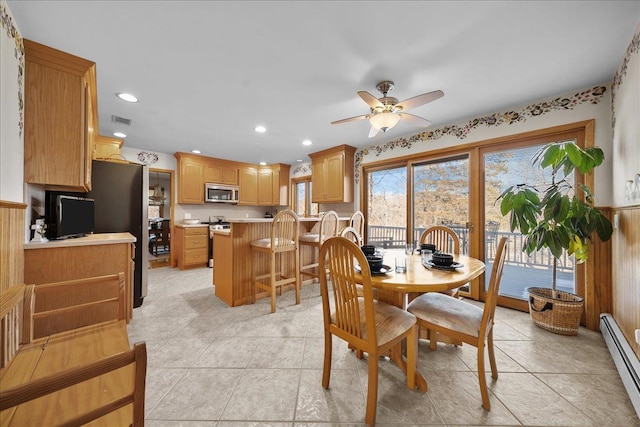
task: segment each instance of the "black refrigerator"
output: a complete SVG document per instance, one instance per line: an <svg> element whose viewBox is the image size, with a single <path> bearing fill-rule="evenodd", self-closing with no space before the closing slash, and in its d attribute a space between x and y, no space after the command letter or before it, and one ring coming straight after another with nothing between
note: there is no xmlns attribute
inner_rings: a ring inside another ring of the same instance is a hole
<svg viewBox="0 0 640 427"><path fill-rule="evenodd" d="M139 164L102 161L93 161L92 168L91 191L87 193L87 197L95 199L95 233L129 232L136 237L135 248L135 262L133 296L134 295L133 307L139 307L147 293L148 247L148 166Z"/></svg>

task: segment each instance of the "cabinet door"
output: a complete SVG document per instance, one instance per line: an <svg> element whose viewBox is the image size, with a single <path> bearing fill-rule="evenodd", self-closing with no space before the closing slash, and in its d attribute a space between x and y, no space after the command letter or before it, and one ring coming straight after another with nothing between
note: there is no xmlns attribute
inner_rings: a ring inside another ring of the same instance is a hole
<svg viewBox="0 0 640 427"><path fill-rule="evenodd" d="M238 178L237 169L233 168L223 168L222 171L222 181L224 184L237 185L238 183Z"/></svg>
<svg viewBox="0 0 640 427"><path fill-rule="evenodd" d="M271 169L260 169L258 177L258 204L260 205L269 206L273 205L273 173Z"/></svg>
<svg viewBox="0 0 640 427"><path fill-rule="evenodd" d="M178 202L186 204L204 204L204 188L203 177L204 169L203 164L191 159L181 159L179 163L180 165L180 173L178 178L179 184Z"/></svg>
<svg viewBox="0 0 640 427"><path fill-rule="evenodd" d="M344 165L344 154L337 154L325 159L324 166L324 181L325 189L324 187L325 201L328 202L342 202L344 198L344 180L345 178L343 165Z"/></svg>
<svg viewBox="0 0 640 427"><path fill-rule="evenodd" d="M222 172L222 167L217 165L207 164L204 170L204 183L223 183Z"/></svg>
<svg viewBox="0 0 640 427"><path fill-rule="evenodd" d="M326 194L325 185L325 163L324 159L322 159L318 161L314 160L312 164L312 202L316 203L320 203L325 201Z"/></svg>
<svg viewBox="0 0 640 427"><path fill-rule="evenodd" d="M248 205L258 205L258 172L256 168L247 167L239 169L239 204Z"/></svg>

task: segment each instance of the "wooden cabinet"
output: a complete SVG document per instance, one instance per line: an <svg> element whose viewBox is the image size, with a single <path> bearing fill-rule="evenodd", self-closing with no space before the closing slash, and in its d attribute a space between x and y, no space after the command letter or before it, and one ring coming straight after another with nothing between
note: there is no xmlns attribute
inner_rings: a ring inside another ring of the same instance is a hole
<svg viewBox="0 0 640 427"><path fill-rule="evenodd" d="M109 137L101 135L97 135L95 138L95 144L93 152L93 160L121 160L122 158L121 149L123 145L123 139L114 137Z"/></svg>
<svg viewBox="0 0 640 427"><path fill-rule="evenodd" d="M172 243L175 250L175 255L177 262L177 267L181 270L193 267L203 267L207 265L208 261L208 250L209 230L208 226L204 225L203 226L189 227L176 226L174 230L175 238L172 238Z"/></svg>
<svg viewBox="0 0 640 427"><path fill-rule="evenodd" d="M25 39L25 75L24 182L42 184L52 188L71 189L83 192L91 189L91 164L94 146L94 138L98 128L97 115L96 70L95 63Z"/></svg>
<svg viewBox="0 0 640 427"><path fill-rule="evenodd" d="M317 203L333 203L344 202L349 203L353 202L354 176L354 155L357 148L346 145L341 145L336 147L315 153L309 154L309 156L312 160L312 202Z"/></svg>
<svg viewBox="0 0 640 427"><path fill-rule="evenodd" d="M177 152L173 155L177 158L178 181L178 193L177 197L178 203L185 204L204 204L204 163L201 156L196 156L183 153Z"/></svg>
<svg viewBox="0 0 640 427"><path fill-rule="evenodd" d="M216 159L209 159L205 165L204 174L204 183L216 183L230 185L238 185L238 168L231 163Z"/></svg>
<svg viewBox="0 0 640 427"><path fill-rule="evenodd" d="M135 254L134 243L135 239L130 233L99 233L76 239L71 239L41 243L29 243L24 245L24 283L38 285L57 282L123 273L125 277L125 307L127 324L133 316L134 293L133 289L135 264L134 260Z"/></svg>
<svg viewBox="0 0 640 427"><path fill-rule="evenodd" d="M239 204L257 206L284 206L288 205L289 165L281 164L257 167L244 167L240 169L239 178L240 186L240 200Z"/></svg>
<svg viewBox="0 0 640 427"><path fill-rule="evenodd" d="M258 205L258 170L254 167L242 167L239 171L239 205L249 205L254 206Z"/></svg>

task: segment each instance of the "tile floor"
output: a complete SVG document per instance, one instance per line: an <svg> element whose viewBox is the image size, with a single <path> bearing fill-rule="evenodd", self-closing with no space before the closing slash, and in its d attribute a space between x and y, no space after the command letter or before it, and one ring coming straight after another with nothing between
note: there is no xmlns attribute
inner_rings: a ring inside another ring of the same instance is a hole
<svg viewBox="0 0 640 427"><path fill-rule="evenodd" d="M146 425L152 427L185 426L191 427L296 426L363 425L367 374L366 360L358 360L342 341L335 341L330 390L321 388L323 350L321 304L318 284L303 288L301 305L294 305L294 292L287 292L278 298L278 311L270 315L268 298L253 305L231 308L215 297L211 279L212 270L207 268L183 271L166 267L149 270L149 290L142 306L136 309L129 330L131 342L146 341L148 352L146 399ZM640 426L640 422L634 411L601 335L582 328L576 337L559 336L534 327L526 313L498 308L495 332L499 379L494 381L487 374L492 408L489 412L482 409L475 362L475 348L469 346L457 347L440 344L437 351L430 351L426 341L420 341L419 368L429 383L429 393L407 390L400 370L387 360L381 360L377 416L377 426L486 426Z"/></svg>

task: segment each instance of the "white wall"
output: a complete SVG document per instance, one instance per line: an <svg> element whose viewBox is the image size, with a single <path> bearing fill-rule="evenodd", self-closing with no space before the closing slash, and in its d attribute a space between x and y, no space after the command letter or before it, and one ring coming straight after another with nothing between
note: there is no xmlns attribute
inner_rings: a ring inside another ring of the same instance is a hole
<svg viewBox="0 0 640 427"><path fill-rule="evenodd" d="M24 53L22 37L5 0L0 0L1 19L0 44L0 96L0 200L22 203L24 199L24 170L23 161L24 155L23 132L23 110L20 106L24 99Z"/></svg>
<svg viewBox="0 0 640 427"><path fill-rule="evenodd" d="M640 204L640 187L634 198L625 197L625 181L634 180L636 175L640 176L640 21L634 34L614 78L612 83L613 101L612 109L615 122L613 130L613 206L618 207Z"/></svg>
<svg viewBox="0 0 640 427"><path fill-rule="evenodd" d="M551 98L534 101L502 111L488 113L482 116L434 128L428 128L425 133L408 136L384 143L375 144L356 151L356 159L361 156L362 164L464 144L586 120L595 119L595 144L604 150L605 162L595 170L595 178L594 193L597 198L596 205L601 206L610 206L612 202L611 192L612 160L611 115L611 90L607 83L562 94ZM497 119L495 123L488 125L483 121L487 118ZM512 117L516 112L520 120L514 121L505 118ZM601 94L597 87L606 87L605 91ZM567 99L568 103L554 101L558 99ZM451 129L457 129L462 131L457 134ZM480 124L474 124L477 119Z"/></svg>

